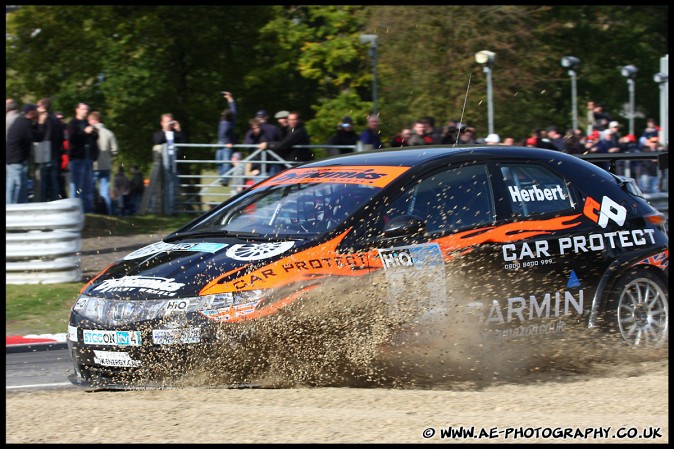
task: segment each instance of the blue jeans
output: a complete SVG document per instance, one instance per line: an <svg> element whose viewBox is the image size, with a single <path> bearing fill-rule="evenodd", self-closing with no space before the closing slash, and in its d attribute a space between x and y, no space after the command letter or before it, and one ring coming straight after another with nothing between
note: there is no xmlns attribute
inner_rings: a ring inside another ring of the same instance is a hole
<svg viewBox="0 0 674 449"><path fill-rule="evenodd" d="M100 196L105 200L108 215L112 215L112 204L110 196L110 182L111 170L94 170L94 178L98 185L98 189Z"/></svg>
<svg viewBox="0 0 674 449"><path fill-rule="evenodd" d="M69 163L70 173L71 171L70 194L71 198L82 198L83 208L85 213L90 213L94 212L93 206L94 202L94 189L93 164L92 160L76 159L71 159Z"/></svg>
<svg viewBox="0 0 674 449"><path fill-rule="evenodd" d="M10 164L6 164L6 204L28 203L28 162L21 162L23 163Z"/></svg>
<svg viewBox="0 0 674 449"><path fill-rule="evenodd" d="M221 177L231 168L230 158L231 160L231 148L223 147L216 150L216 161L218 161L217 168L219 178Z"/></svg>

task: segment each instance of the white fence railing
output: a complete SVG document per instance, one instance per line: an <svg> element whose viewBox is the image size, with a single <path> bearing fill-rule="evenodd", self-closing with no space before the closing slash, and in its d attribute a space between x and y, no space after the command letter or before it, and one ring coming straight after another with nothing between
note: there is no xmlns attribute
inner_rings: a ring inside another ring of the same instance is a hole
<svg viewBox="0 0 674 449"><path fill-rule="evenodd" d="M27 284L81 282L82 273L80 252L81 248L81 231L84 225L84 216L81 200L76 198L53 201L6 205L6 284Z"/></svg>

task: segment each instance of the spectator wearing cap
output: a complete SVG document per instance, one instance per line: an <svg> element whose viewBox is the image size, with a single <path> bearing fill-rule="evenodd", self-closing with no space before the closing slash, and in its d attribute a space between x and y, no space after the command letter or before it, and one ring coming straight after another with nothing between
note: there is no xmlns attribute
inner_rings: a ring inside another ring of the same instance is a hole
<svg viewBox="0 0 674 449"><path fill-rule="evenodd" d="M289 129L287 134L282 140L261 142L257 147L263 150L268 149L272 150L284 160L294 162L305 162L314 159L313 153L310 148L304 148L304 146L311 145L309 136L300 118L299 112L294 111L289 113L288 118ZM281 170L280 164L272 164L268 172L270 174L275 174ZM301 149L297 146L303 146Z"/></svg>
<svg viewBox="0 0 674 449"><path fill-rule="evenodd" d="M6 204L28 203L28 170L29 160L34 142L42 141L44 134L44 124L46 120L46 114L39 114L35 104L27 104L22 107L21 115L14 120L7 133L6 140Z"/></svg>
<svg viewBox="0 0 674 449"><path fill-rule="evenodd" d="M485 139L485 143L488 145L499 145L500 143L500 139L499 135L495 133L490 133Z"/></svg>
<svg viewBox="0 0 674 449"><path fill-rule="evenodd" d="M289 112L285 110L281 110L275 114L275 118L278 124L277 126L279 133L279 138L282 139L287 135L288 129L288 118Z"/></svg>
<svg viewBox="0 0 674 449"><path fill-rule="evenodd" d="M615 153L620 152L620 148L613 142L613 131L609 128L601 132L599 140L592 150L593 153L604 154ZM609 162L599 161L601 162L595 162L594 164L609 171Z"/></svg>
<svg viewBox="0 0 674 449"><path fill-rule="evenodd" d="M339 124L338 124L336 133L331 136L328 140L328 145L346 145L353 146L357 145L359 138L358 134L353 130L353 119L347 116L342 118ZM354 152L354 147L350 148L329 148L328 151L329 155L333 156L341 154L345 154Z"/></svg>
<svg viewBox="0 0 674 449"><path fill-rule="evenodd" d="M267 111L263 109L259 109L256 113L255 117L261 120L261 129L265 137L266 141L280 141L282 138L278 128L275 125L268 123L269 115Z"/></svg>

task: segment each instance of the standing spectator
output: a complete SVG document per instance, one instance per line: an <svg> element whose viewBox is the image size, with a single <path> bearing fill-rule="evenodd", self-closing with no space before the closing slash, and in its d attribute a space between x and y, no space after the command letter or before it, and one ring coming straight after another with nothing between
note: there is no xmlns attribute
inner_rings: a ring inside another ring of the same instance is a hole
<svg viewBox="0 0 674 449"><path fill-rule="evenodd" d="M505 137L503 140L503 145L510 146L514 146L515 144L515 139L512 137Z"/></svg>
<svg viewBox="0 0 674 449"><path fill-rule="evenodd" d="M114 208L115 210L115 215L120 216L126 216L130 215L131 205L130 194L131 188L131 184L128 178L125 174L123 167L119 166L118 171L113 180L112 197L115 204Z"/></svg>
<svg viewBox="0 0 674 449"><path fill-rule="evenodd" d="M426 116L422 118L426 125L426 130L427 142L430 137L430 143L427 143L433 145L442 143L443 135L443 131L441 127L435 127L435 121L434 117L430 116Z"/></svg>
<svg viewBox="0 0 674 449"><path fill-rule="evenodd" d="M572 129L568 129L565 134L563 138L563 142L564 146L562 151L569 154L582 154L586 151L583 143L576 132Z"/></svg>
<svg viewBox="0 0 674 449"><path fill-rule="evenodd" d="M613 140L613 131L609 128L601 132L600 135L601 136L597 144L593 147L592 152L597 153L603 154L614 153L620 152L620 148L617 145ZM595 162L594 164L609 171L609 163L602 161L600 162Z"/></svg>
<svg viewBox="0 0 674 449"><path fill-rule="evenodd" d="M68 125L69 147L69 166L71 174L70 193L70 198L81 198L83 202L84 213L94 213L94 188L93 163L98 157L99 150L97 142L98 138L98 130L87 122L87 118L89 111L89 105L79 102L75 111L75 116Z"/></svg>
<svg viewBox="0 0 674 449"><path fill-rule="evenodd" d="M588 112L588 134L595 130L600 132L608 128L608 126L611 121L611 116L604 111L604 107L601 103L597 103L593 101L589 101L587 106Z"/></svg>
<svg viewBox="0 0 674 449"><path fill-rule="evenodd" d="M458 144L463 145L472 145L476 144L475 135L475 128L462 126L459 133L458 138Z"/></svg>
<svg viewBox="0 0 674 449"><path fill-rule="evenodd" d="M8 98L6 101L6 141L7 143L7 138L10 127L19 116L18 107L16 102L14 99Z"/></svg>
<svg viewBox="0 0 674 449"><path fill-rule="evenodd" d="M287 119L290 112L284 110L278 111L275 115L276 120L277 118L278 126L277 126L279 133L279 140L281 140L287 135L288 131L288 121Z"/></svg>
<svg viewBox="0 0 674 449"><path fill-rule="evenodd" d="M414 122L412 127L412 131L409 140L409 144L412 146L416 146L427 145L431 143L432 139L427 133L427 122L423 119L419 119Z"/></svg>
<svg viewBox="0 0 674 449"><path fill-rule="evenodd" d="M645 146L649 138L654 137L659 137L660 127L655 119L649 118L647 121L647 125L642 134L639 140L639 146Z"/></svg>
<svg viewBox="0 0 674 449"><path fill-rule="evenodd" d="M342 118L340 124L338 125L336 133L331 136L328 141L328 145L350 145L354 146L358 144L359 137L353 129L353 122L351 117L346 116ZM328 151L331 156L350 153L354 152L354 148L329 148Z"/></svg>
<svg viewBox="0 0 674 449"><path fill-rule="evenodd" d="M139 169L138 165L133 165L131 169L131 178L129 181L130 211L130 216L139 212L144 191L145 185L143 173Z"/></svg>
<svg viewBox="0 0 674 449"><path fill-rule="evenodd" d="M262 132L261 126L262 122L259 118L256 117L249 120L249 129L244 138L244 144L251 145L258 145L263 142L266 142L266 137ZM249 160L251 161L247 163L244 168L244 177L252 180L256 180L263 170L260 163L261 157L261 153L259 153ZM243 190L246 180L237 183L236 188L236 192ZM238 172L237 175L242 176Z"/></svg>
<svg viewBox="0 0 674 449"><path fill-rule="evenodd" d="M68 198L67 187L70 183L69 178L69 158L68 153L69 149L68 130L68 125L65 120L64 113L56 111L55 115L62 130L63 140L61 147L62 151L60 163L60 167L58 180L59 186L59 198Z"/></svg>
<svg viewBox="0 0 674 449"><path fill-rule="evenodd" d="M547 128L547 138L548 142L552 145L553 149L557 151L564 151L565 147L564 137L562 135L559 131L557 127L553 125Z"/></svg>
<svg viewBox="0 0 674 449"><path fill-rule="evenodd" d="M443 137L441 141L442 144L453 145L457 143L459 130L458 123L454 120L450 120L444 130Z"/></svg>
<svg viewBox="0 0 674 449"><path fill-rule="evenodd" d="M106 215L112 215L113 213L110 195L110 186L112 163L113 159L117 156L119 151L115 134L104 126L100 120L101 116L99 111L93 111L88 116L88 123L98 131L98 136L99 157L93 162L94 179L97 186L98 192L105 203Z"/></svg>
<svg viewBox="0 0 674 449"><path fill-rule="evenodd" d="M378 116L370 115L367 120L367 127L359 136L360 140L365 147L365 150L374 149L378 149L382 148L382 144L380 139L379 124L379 120Z"/></svg>
<svg viewBox="0 0 674 449"><path fill-rule="evenodd" d="M64 131L63 124L51 110L51 98L42 98L37 103L37 109L38 113L46 115L44 133L44 140L49 141L50 153L48 160L44 165L40 180L40 201L51 201L66 198L65 189L61 189L62 180L61 170L61 166L63 154Z"/></svg>
<svg viewBox="0 0 674 449"><path fill-rule="evenodd" d="M256 116L261 122L261 128L263 133L265 137L268 142L273 141L279 141L286 136L281 136L278 128L272 124L268 123L269 114L266 110L262 109L256 112Z"/></svg>
<svg viewBox="0 0 674 449"><path fill-rule="evenodd" d="M500 137L499 135L495 133L490 133L485 139L485 143L488 145L500 145Z"/></svg>
<svg viewBox="0 0 674 449"><path fill-rule="evenodd" d="M658 165L656 161L647 160L641 162L641 171L638 180L639 186L643 193L656 193L660 192L660 189L658 175ZM644 154L663 150L659 142L659 137L655 136L647 139L646 144L640 148Z"/></svg>
<svg viewBox="0 0 674 449"><path fill-rule="evenodd" d="M237 139L236 130L236 118L237 110L235 100L230 92L222 92L228 103L228 108L222 111L218 129L218 144L224 145L216 150L217 167L220 184L224 186L228 185L228 179L224 177L225 173L230 170L231 166L230 160L232 155L232 149L235 144Z"/></svg>
<svg viewBox="0 0 674 449"><path fill-rule="evenodd" d="M152 135L153 145L167 145L168 161L168 166L173 170L175 165L175 172L172 172L172 179L173 189L167 193L170 195L169 202L174 205L176 196L178 192L178 176L182 174L189 174L190 170L182 164L175 164L176 159L184 158L180 150L175 147L176 144L187 143L187 137L181 126L180 122L174 119L173 114L169 113L165 113L161 115L160 123L161 129Z"/></svg>
<svg viewBox="0 0 674 449"><path fill-rule="evenodd" d="M411 134L411 130L408 128L404 128L393 137L390 143L390 147L397 147L410 146L409 141Z"/></svg>
<svg viewBox="0 0 674 449"><path fill-rule="evenodd" d="M287 161L296 162L304 162L312 160L314 156L310 148L298 148L297 145L310 145L310 138L303 124L300 120L300 116L298 112L291 112L288 117L289 131L285 138L280 141L275 141L261 142L258 147L263 150L270 149L277 153L280 157ZM273 166L269 170L270 174L274 174L280 171L278 164Z"/></svg>
<svg viewBox="0 0 674 449"><path fill-rule="evenodd" d="M22 109L22 115L16 118L9 129L6 138L6 204L28 203L28 167L33 143L42 140L44 131L45 113L38 116L37 107L33 104L25 104Z"/></svg>

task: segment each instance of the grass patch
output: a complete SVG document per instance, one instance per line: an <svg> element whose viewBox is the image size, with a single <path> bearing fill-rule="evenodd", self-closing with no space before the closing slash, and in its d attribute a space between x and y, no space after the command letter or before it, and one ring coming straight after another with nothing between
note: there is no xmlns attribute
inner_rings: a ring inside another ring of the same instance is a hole
<svg viewBox="0 0 674 449"><path fill-rule="evenodd" d="M86 214L84 227L82 231L82 237L95 237L118 236L142 234L159 234L164 235L176 230L184 225L196 217L196 215L184 214L179 214L171 216L155 215L137 215L122 217L93 214Z"/></svg>
<svg viewBox="0 0 674 449"><path fill-rule="evenodd" d="M23 335L35 333L65 333L67 329L69 311L77 298L83 283L65 283L63 284L38 284L6 285L6 335Z"/></svg>
<svg viewBox="0 0 674 449"><path fill-rule="evenodd" d="M6 335L23 335L37 333L66 333L69 313L84 283L59 283L57 284L32 284L6 285ZM170 216L150 215L137 215L125 217L91 214L86 214L82 237L99 237L144 234L156 234L163 236L177 229L193 219L194 215L184 214Z"/></svg>

